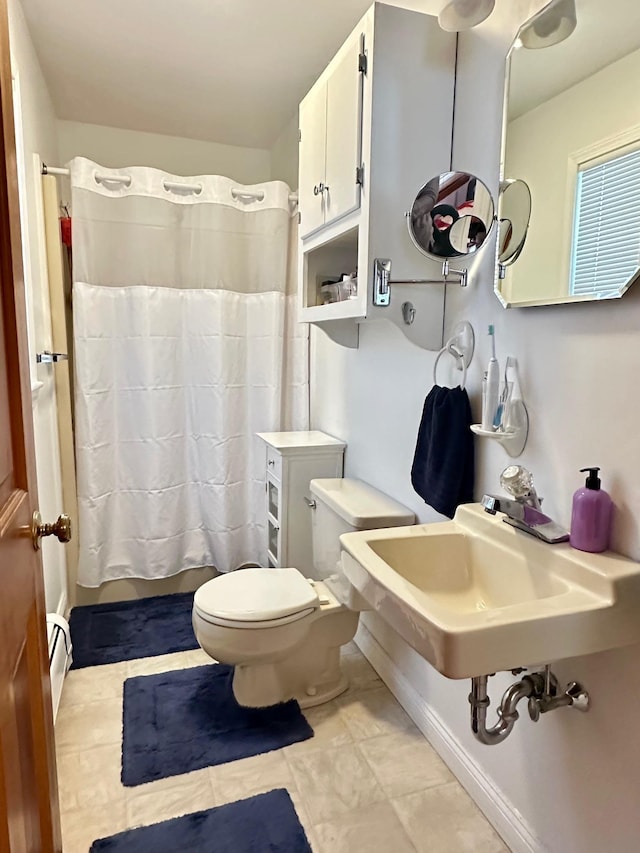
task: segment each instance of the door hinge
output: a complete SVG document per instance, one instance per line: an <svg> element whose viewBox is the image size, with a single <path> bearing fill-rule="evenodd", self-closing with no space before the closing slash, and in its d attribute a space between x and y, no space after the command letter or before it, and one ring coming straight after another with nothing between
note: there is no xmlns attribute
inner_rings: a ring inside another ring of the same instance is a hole
<svg viewBox="0 0 640 853"><path fill-rule="evenodd" d="M363 186L364 184L364 166L356 167L356 185Z"/></svg>
<svg viewBox="0 0 640 853"><path fill-rule="evenodd" d="M45 364L56 363L68 360L68 353L53 352L45 350L44 352L36 354L36 362L39 364Z"/></svg>

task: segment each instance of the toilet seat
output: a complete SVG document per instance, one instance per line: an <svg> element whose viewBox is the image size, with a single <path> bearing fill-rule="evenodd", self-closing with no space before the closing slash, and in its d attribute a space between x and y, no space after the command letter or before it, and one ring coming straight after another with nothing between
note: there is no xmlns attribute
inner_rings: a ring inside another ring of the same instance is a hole
<svg viewBox="0 0 640 853"><path fill-rule="evenodd" d="M320 605L317 593L311 583L295 568L259 569L242 570L217 577L207 582L196 591L194 598L194 609L200 618L213 624L244 629L274 627L296 621L313 613Z"/></svg>

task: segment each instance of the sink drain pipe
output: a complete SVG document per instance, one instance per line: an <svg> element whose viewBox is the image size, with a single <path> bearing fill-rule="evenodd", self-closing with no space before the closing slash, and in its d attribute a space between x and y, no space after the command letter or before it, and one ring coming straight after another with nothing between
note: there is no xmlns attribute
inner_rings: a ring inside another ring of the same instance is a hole
<svg viewBox="0 0 640 853"><path fill-rule="evenodd" d="M490 728L486 727L487 712L490 702L487 690L489 676L472 677L472 686L469 701L471 705L471 727L475 738L485 745L494 745L503 742L509 735L519 717L517 706L522 699L528 699L528 713L533 722L537 721L542 713L546 713L560 707L572 707L584 712L588 711L590 706L590 696L578 682L571 682L562 693L558 694L558 681L547 665L544 671L525 675L521 680L510 686L504 694L497 712L498 722ZM525 670L514 670L513 675L519 674Z"/></svg>

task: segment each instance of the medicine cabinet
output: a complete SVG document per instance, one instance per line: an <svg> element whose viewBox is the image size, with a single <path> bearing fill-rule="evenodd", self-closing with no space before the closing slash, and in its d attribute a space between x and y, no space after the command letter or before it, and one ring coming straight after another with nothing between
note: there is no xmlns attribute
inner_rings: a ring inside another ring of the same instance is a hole
<svg viewBox="0 0 640 853"><path fill-rule="evenodd" d="M300 321L318 324L343 345L357 346L359 322L386 318L397 324L415 344L437 351L442 345L445 283L394 288L389 306L375 306L372 298L375 258L392 258L394 271L402 279L437 278L442 264L424 258L414 247L407 229L406 212L410 209L417 189L428 176L450 168L455 72L455 35L442 31L434 17L377 2L363 17L300 105L300 156L299 179L300 228L299 271ZM401 305L410 298L415 311L410 324Z"/></svg>

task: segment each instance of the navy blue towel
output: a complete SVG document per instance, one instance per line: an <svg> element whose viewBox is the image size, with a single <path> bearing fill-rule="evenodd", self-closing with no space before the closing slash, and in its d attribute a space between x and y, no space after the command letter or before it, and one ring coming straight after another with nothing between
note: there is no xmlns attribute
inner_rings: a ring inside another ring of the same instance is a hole
<svg viewBox="0 0 640 853"><path fill-rule="evenodd" d="M416 492L439 513L452 519L459 504L472 502L474 489L474 442L470 427L472 420L470 403L466 390L459 387L451 389L435 385L425 400L411 473L411 481Z"/></svg>

